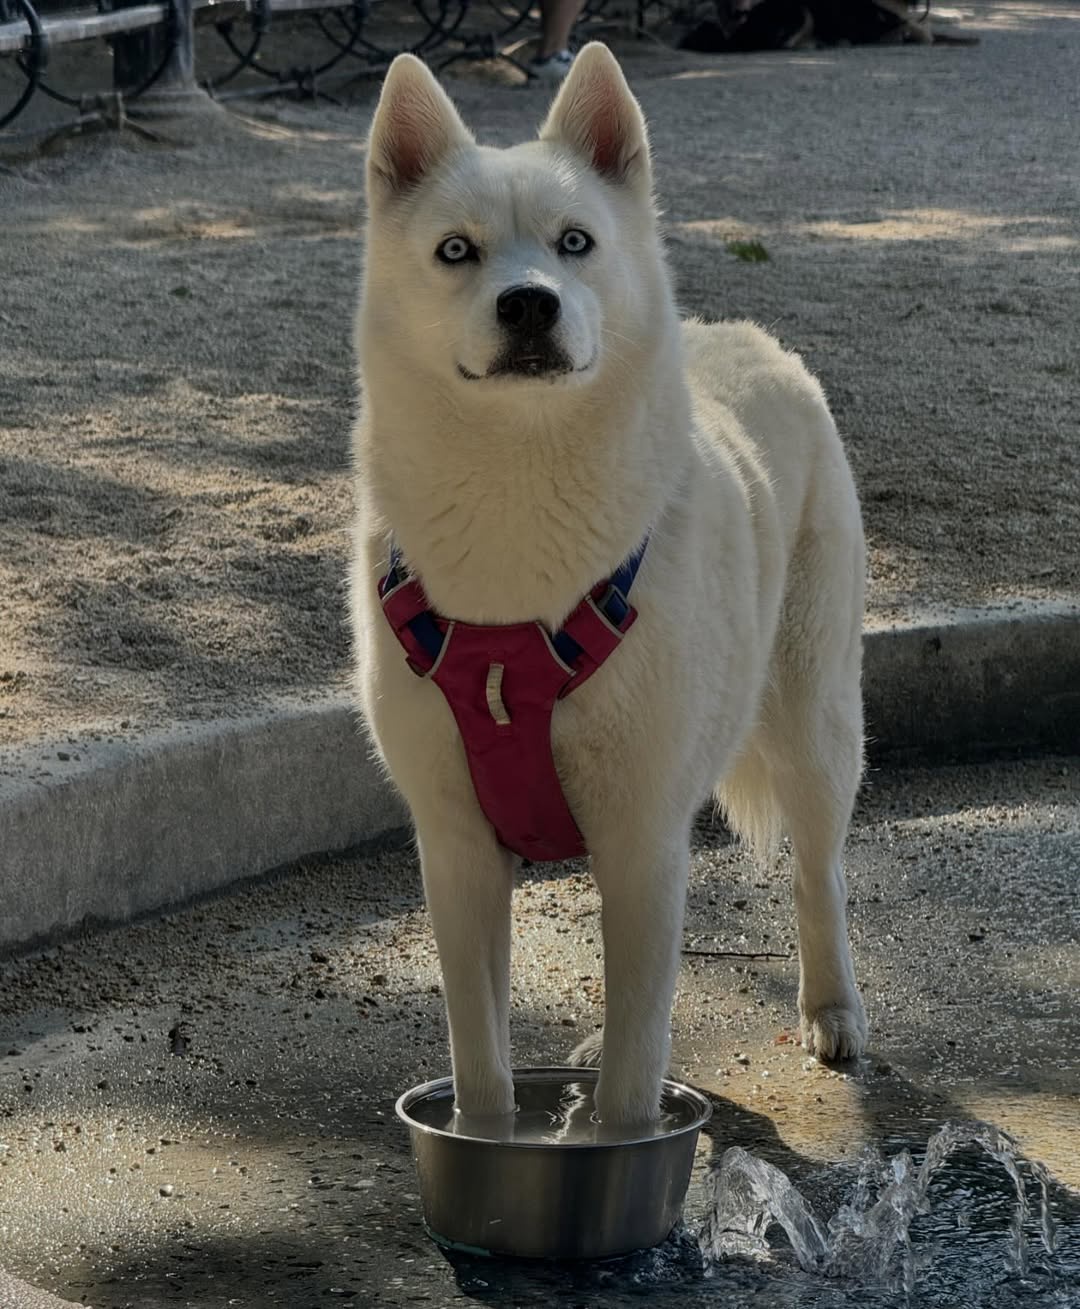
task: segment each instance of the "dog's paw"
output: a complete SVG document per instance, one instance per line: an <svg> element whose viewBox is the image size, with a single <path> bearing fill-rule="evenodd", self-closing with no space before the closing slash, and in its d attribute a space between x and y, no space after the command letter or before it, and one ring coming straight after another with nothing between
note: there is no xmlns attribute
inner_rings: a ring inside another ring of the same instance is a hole
<svg viewBox="0 0 1080 1309"><path fill-rule="evenodd" d="M500 1113L469 1113L456 1106L447 1129L451 1134L488 1140L512 1139L515 1118L513 1109Z"/></svg>
<svg viewBox="0 0 1080 1309"><path fill-rule="evenodd" d="M809 1053L824 1061L853 1059L863 1054L867 1044L867 1022L861 998L855 993L846 1000L813 1007L800 1005L801 1033L803 1045Z"/></svg>
<svg viewBox="0 0 1080 1309"><path fill-rule="evenodd" d="M603 1044L603 1028L587 1037L575 1047L568 1060L570 1066L584 1068L600 1068Z"/></svg>

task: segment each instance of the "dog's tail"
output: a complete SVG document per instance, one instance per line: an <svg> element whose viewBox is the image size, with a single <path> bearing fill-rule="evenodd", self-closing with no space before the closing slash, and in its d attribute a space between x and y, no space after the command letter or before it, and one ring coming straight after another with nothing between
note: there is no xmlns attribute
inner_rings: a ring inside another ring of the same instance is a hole
<svg viewBox="0 0 1080 1309"><path fill-rule="evenodd" d="M771 868L776 862L783 833L783 824L780 808L776 798L768 765L761 752L751 746L742 753L732 769L717 786L715 796L717 804L728 826L747 846L756 864L763 869Z"/></svg>

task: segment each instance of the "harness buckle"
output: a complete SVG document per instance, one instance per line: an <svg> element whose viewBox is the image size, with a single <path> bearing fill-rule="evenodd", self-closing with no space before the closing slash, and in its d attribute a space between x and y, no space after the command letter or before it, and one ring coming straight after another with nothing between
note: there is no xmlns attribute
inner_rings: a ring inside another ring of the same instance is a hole
<svg viewBox="0 0 1080 1309"><path fill-rule="evenodd" d="M597 607L607 620L621 632L628 616L631 611L631 607L626 596L614 582L609 582L606 590L603 595L596 603Z"/></svg>

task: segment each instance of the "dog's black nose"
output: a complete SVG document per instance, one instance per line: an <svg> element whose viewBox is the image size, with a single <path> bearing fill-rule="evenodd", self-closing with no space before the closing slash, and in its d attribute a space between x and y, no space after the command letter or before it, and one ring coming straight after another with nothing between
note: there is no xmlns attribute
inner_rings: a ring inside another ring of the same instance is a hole
<svg viewBox="0 0 1080 1309"><path fill-rule="evenodd" d="M511 331L528 335L538 335L550 330L558 318L561 307L559 297L552 291L541 286L527 284L512 287L500 294L497 300L497 314L499 321Z"/></svg>

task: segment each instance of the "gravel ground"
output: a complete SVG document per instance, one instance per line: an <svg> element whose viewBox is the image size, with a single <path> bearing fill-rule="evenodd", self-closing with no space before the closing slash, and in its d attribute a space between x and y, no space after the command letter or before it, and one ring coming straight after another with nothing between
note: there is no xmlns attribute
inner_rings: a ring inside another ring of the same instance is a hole
<svg viewBox="0 0 1080 1309"><path fill-rule="evenodd" d="M44 155L13 151L0 169L0 334L0 744L75 741L88 732L124 735L186 719L242 712L285 693L315 697L343 684L347 653L341 582L350 499L347 439L353 404L349 334L358 266L364 136L375 92L368 81L346 106L281 104L211 115L165 128L159 145L129 134L77 139ZM933 609L1080 596L1075 510L1080 481L1075 409L1080 327L1079 191L1080 12L1074 4L977 3L963 23L980 46L867 48L725 58L676 54L642 42L619 46L650 120L673 261L685 309L712 316L748 316L770 325L823 376L862 487L871 551L870 622L878 625ZM546 98L480 68L448 83L483 139L504 145L532 132ZM761 241L768 260L745 263L727 249L731 239Z"/></svg>
<svg viewBox="0 0 1080 1309"><path fill-rule="evenodd" d="M703 1282L689 1242L671 1242L655 1256L576 1270L445 1259L424 1235L405 1133L393 1118L393 1098L409 1085L446 1072L447 1050L439 974L411 851L308 866L177 913L59 946L0 965L0 1263L11 1272L96 1309L448 1305L462 1303L603 1307L637 1302L643 1292L659 1305L875 1306L905 1301L796 1274L780 1248L767 1266L736 1261ZM1005 1128L1052 1172L1051 1200L1063 1237L1051 1271L1036 1254L1026 1283L1004 1269L1009 1184L1000 1170L959 1155L932 1189L932 1216L916 1221L917 1246L933 1257L917 1304L945 1309L1075 1309L1080 1275L1080 1115L1076 1100L1078 1057L1080 759L870 776L848 846L856 966L871 1017L871 1055L857 1066L828 1070L794 1044L796 963L709 956L714 951L791 955L794 944L787 861L763 877L706 822L697 834L675 1029L675 1069L713 1096L716 1116L701 1145L687 1212L693 1228L706 1208L702 1177L711 1158L736 1143L785 1169L826 1216L835 1208L864 1145L920 1151L941 1123L976 1117ZM513 1033L519 1063L556 1061L601 1021L599 901L581 865L532 869L516 892Z"/></svg>

